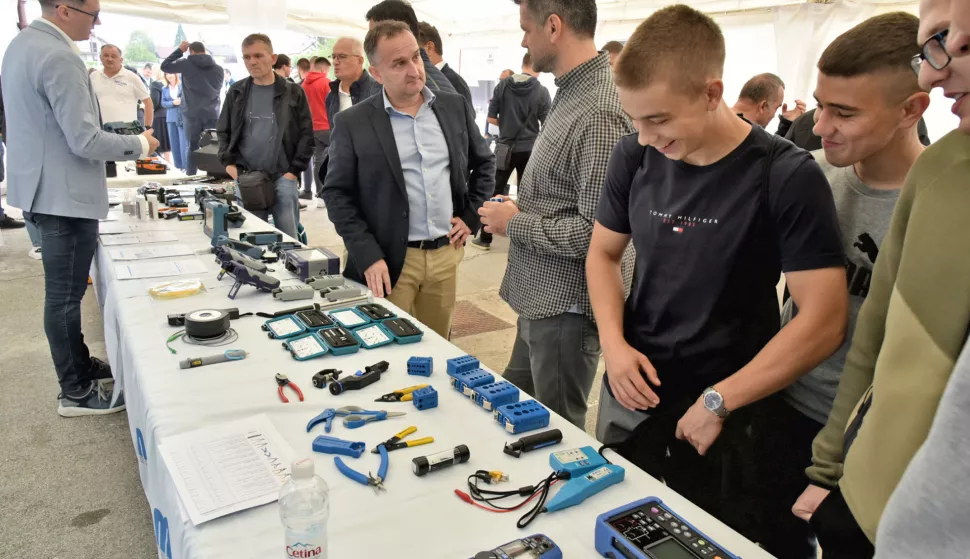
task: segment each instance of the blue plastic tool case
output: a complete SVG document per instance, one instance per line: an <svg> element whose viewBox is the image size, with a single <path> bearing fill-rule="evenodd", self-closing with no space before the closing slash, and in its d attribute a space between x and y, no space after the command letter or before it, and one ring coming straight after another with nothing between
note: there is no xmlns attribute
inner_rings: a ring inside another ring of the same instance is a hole
<svg viewBox="0 0 970 559"><path fill-rule="evenodd" d="M433 357L424 357L412 356L407 363L407 375L430 377L433 371Z"/></svg>
<svg viewBox="0 0 970 559"><path fill-rule="evenodd" d="M332 354L336 356L346 355L355 353L359 350L361 346L360 342L354 334L349 330L341 326L337 326L329 329L322 330L314 334L318 336L326 345ZM344 343L336 343L336 339Z"/></svg>
<svg viewBox="0 0 970 559"><path fill-rule="evenodd" d="M289 351L295 360L300 361L306 361L321 357L331 350L316 333L309 333L303 335L288 339L283 342L283 347ZM311 352L307 353L303 350L311 346L314 348Z"/></svg>
<svg viewBox="0 0 970 559"><path fill-rule="evenodd" d="M520 397L520 390L512 384L506 381L501 381L483 385L475 388L475 403L489 412L500 406L518 402Z"/></svg>
<svg viewBox="0 0 970 559"><path fill-rule="evenodd" d="M339 325L351 330L367 325L371 323L371 319L364 314L360 312L355 308L342 308L329 311L331 318ZM357 318L360 322L347 320L347 316L346 313L349 313Z"/></svg>
<svg viewBox="0 0 970 559"><path fill-rule="evenodd" d="M674 512L657 497L648 497L597 516L595 530L595 548L602 556L623 559L741 559L714 542L688 522Z"/></svg>
<svg viewBox="0 0 970 559"><path fill-rule="evenodd" d="M550 419L549 411L538 402L534 400L528 400L498 407L493 413L496 420L507 432L514 434L520 433L543 428L549 425Z"/></svg>
<svg viewBox="0 0 970 559"><path fill-rule="evenodd" d="M295 337L303 334L308 331L305 325L292 314L266 321L262 326L262 330L267 332L270 339L286 339Z"/></svg>
<svg viewBox="0 0 970 559"><path fill-rule="evenodd" d="M466 355L461 357L449 359L447 361L447 373L449 376L453 376L458 373L477 369L481 366L479 360L469 355Z"/></svg>
<svg viewBox="0 0 970 559"><path fill-rule="evenodd" d="M473 370L459 373L451 377L451 383L453 388L458 392L470 398L474 398L474 388L495 382L494 376L488 371L481 369L475 369Z"/></svg>

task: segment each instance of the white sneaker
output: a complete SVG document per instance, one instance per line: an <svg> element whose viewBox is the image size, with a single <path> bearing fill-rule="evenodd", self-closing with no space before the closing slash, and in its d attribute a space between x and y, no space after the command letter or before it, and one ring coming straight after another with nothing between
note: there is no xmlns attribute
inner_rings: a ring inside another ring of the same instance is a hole
<svg viewBox="0 0 970 559"><path fill-rule="evenodd" d="M42 260L41 247L33 247L27 252L28 256L36 260Z"/></svg>
<svg viewBox="0 0 970 559"><path fill-rule="evenodd" d="M317 198L316 202L316 206L319 210L319 208L323 208L325 207L325 203L323 199L321 198Z"/></svg>

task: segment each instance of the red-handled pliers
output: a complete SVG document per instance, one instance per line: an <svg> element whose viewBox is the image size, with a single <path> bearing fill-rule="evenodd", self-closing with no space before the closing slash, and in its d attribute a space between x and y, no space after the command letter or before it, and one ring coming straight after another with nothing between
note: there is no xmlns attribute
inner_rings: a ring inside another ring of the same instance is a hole
<svg viewBox="0 0 970 559"><path fill-rule="evenodd" d="M291 382L286 375L277 373L275 378L278 385L278 393L280 398L283 403L289 403L289 402L284 393L284 387L289 386L292 388L299 397L299 401L304 401L304 396L300 388L296 384Z"/></svg>

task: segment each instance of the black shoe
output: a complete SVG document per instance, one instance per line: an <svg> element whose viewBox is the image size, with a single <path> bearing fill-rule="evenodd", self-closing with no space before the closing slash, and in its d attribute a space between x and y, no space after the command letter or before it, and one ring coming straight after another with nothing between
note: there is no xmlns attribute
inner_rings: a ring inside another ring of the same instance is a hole
<svg viewBox="0 0 970 559"><path fill-rule="evenodd" d="M300 203L299 204L299 208L302 212L302 210L306 210L308 206L306 205L308 204Z"/></svg>
<svg viewBox="0 0 970 559"><path fill-rule="evenodd" d="M299 199L304 200L312 200L313 196L311 192L308 192L304 191L299 194Z"/></svg>
<svg viewBox="0 0 970 559"><path fill-rule="evenodd" d="M99 359L91 357L91 367L89 371L88 378L92 380L104 380L113 379L113 377L110 365Z"/></svg>
<svg viewBox="0 0 970 559"><path fill-rule="evenodd" d="M15 219L8 215L4 215L4 216L0 221L0 229L11 229L24 228L26 223L22 220Z"/></svg>

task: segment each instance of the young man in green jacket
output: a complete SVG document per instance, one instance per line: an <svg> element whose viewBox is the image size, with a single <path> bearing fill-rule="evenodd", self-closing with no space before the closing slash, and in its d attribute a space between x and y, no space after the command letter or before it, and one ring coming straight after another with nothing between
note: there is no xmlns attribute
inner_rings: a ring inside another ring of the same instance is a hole
<svg viewBox="0 0 970 559"><path fill-rule="evenodd" d="M862 308L835 401L826 426L813 443L813 464L807 471L811 484L792 508L796 515L812 523L826 559L870 557L882 511L909 463L926 438L942 394L967 336L970 318L970 262L964 256L970 252L970 230L965 225L965 209L970 206L970 134L970 80L965 69L968 57L952 58L945 48L950 8L948 0L922 0L919 36L921 51L914 65L924 89L942 87L946 96L955 99L953 110L961 119L960 130L952 132L926 150L913 167L904 186L872 276L869 294Z"/></svg>

